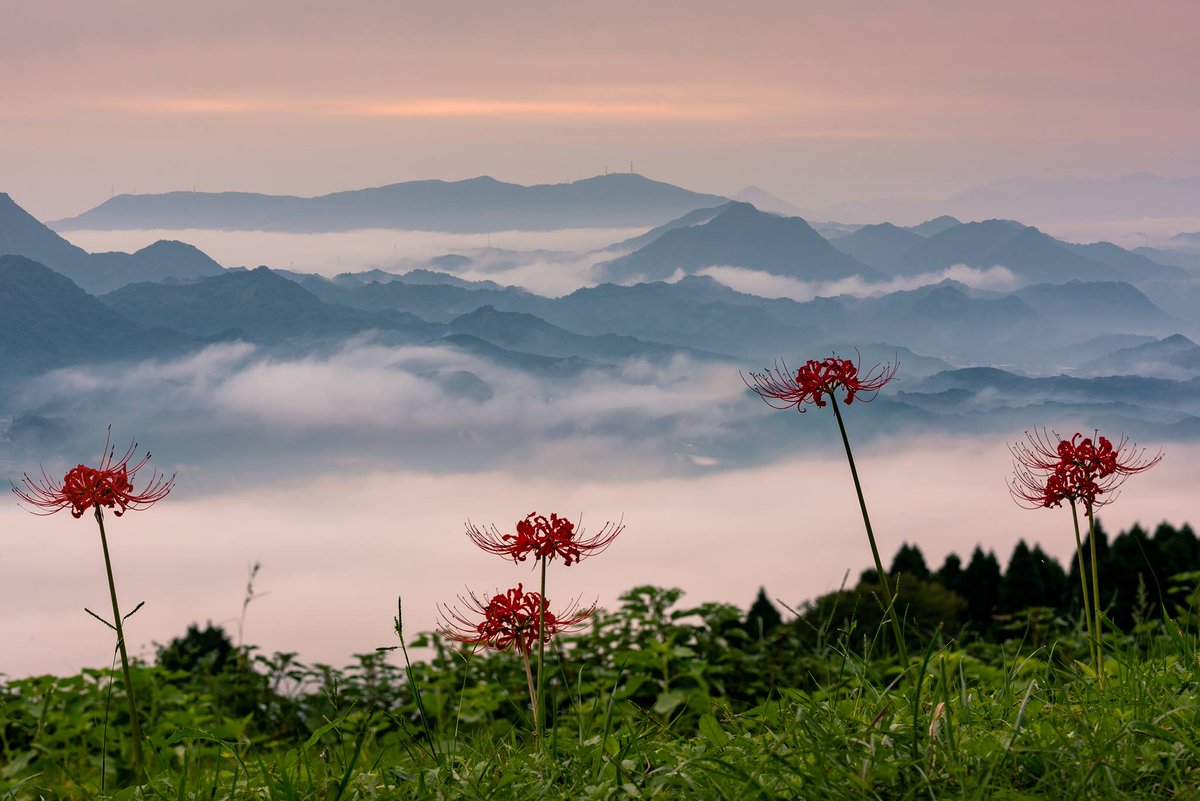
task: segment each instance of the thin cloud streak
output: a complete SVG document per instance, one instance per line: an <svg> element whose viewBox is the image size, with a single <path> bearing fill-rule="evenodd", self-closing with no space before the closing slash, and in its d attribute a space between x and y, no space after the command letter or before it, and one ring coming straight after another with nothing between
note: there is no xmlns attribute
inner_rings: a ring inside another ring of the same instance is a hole
<svg viewBox="0 0 1200 801"><path fill-rule="evenodd" d="M875 297L899 291L907 291L951 280L975 289L1007 291L1017 288L1021 281L1005 266L998 265L982 269L961 265L955 265L942 271L909 276L898 276L886 282L871 282L856 276L829 282L807 282L792 278L744 268L714 265L700 270L698 274L711 277L731 289L768 298L788 298L802 303L820 297L832 297L846 295L857 297ZM683 277L681 273L673 278Z"/></svg>
<svg viewBox="0 0 1200 801"><path fill-rule="evenodd" d="M767 108L742 102L714 102L571 100L539 100L475 97L437 97L363 100L214 97L86 97L76 101L81 107L148 115L220 115L237 116L260 115L287 115L316 117L447 119L508 119L526 122L540 120L569 121L573 119L706 120L734 120L762 114Z"/></svg>
<svg viewBox="0 0 1200 801"><path fill-rule="evenodd" d="M211 229L87 230L65 232L64 237L91 252L119 251L133 252L161 239L184 241L198 247L224 266L265 266L332 277L339 274L373 268L399 273L430 265L431 258L451 253L469 256L474 263L453 273L467 280L489 280L521 287L539 295L556 296L597 283L592 266L615 255L601 249L646 232L645 228L597 228L523 232L517 231L475 234L369 229L329 233L300 233L215 230Z"/></svg>

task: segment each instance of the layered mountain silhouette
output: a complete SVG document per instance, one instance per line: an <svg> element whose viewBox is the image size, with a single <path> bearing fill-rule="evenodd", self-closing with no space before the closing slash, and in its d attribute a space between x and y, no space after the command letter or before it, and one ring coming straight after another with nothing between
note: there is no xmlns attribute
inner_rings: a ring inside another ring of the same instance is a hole
<svg viewBox="0 0 1200 801"><path fill-rule="evenodd" d="M436 284L375 283L349 290L309 275L307 285L325 284L328 298L354 297L359 291L386 293L385 298L396 298L395 290L414 290L424 302L405 302L447 322L432 322L380 301L370 310L326 301L310 290L266 266L246 271L233 271L187 285L141 283L130 285L100 298L104 305L143 326L166 326L196 337L239 338L271 346L308 347L321 342L334 342L369 331L383 336L388 344L413 344L444 341L486 357L492 347L504 352L503 364L517 364L520 355L539 357L523 362L539 370L548 369L549 360L569 360L572 371L584 364L616 363L629 358L664 360L680 354L708 360L723 357L688 347L658 343L611 333L587 335L567 330L529 313L498 310L484 301L495 292ZM458 305L470 306L470 310L455 317L446 310ZM436 309L430 302L432 296L443 301ZM446 296L428 295L439 290ZM567 369L557 362L554 370Z"/></svg>
<svg viewBox="0 0 1200 801"><path fill-rule="evenodd" d="M679 270L689 274L713 265L751 269L805 281L832 281L855 276L871 279L883 278L877 270L836 249L801 218L777 216L763 212L746 203L729 203L708 221L698 225L672 228L630 254L602 263L599 267L608 280L623 282L632 280L655 281L670 278Z"/></svg>
<svg viewBox="0 0 1200 801"><path fill-rule="evenodd" d="M892 273L897 271L896 263L903 254L925 241L926 236L918 233L911 229L901 228L889 223L883 223L872 225L866 225L851 234L830 240L834 247L866 264L870 265L884 273Z"/></svg>
<svg viewBox="0 0 1200 801"><path fill-rule="evenodd" d="M1029 176L1003 180L967 189L940 200L892 197L845 202L806 212L819 218L858 221L889 219L899 221L927 218L931 215L948 213L966 219L1015 218L1035 221L1040 224L1072 222L1128 221L1150 218L1174 218L1194 216L1200 205L1200 177L1173 178L1144 173L1133 173L1110 179L1047 178Z"/></svg>
<svg viewBox="0 0 1200 801"><path fill-rule="evenodd" d="M897 392L894 400L941 415L943 429L970 424L961 430L976 432L986 430L1010 432L1028 427L1031 415L1042 424L1067 436L1084 425L1089 433L1094 428L1111 432L1136 430L1140 441L1146 443L1180 438L1193 439L1200 430L1200 404L1195 401L1200 379L1181 380L1140 376L1107 376L1084 378L1062 375L1035 377L995 368L977 367L945 371L916 381Z"/></svg>
<svg viewBox="0 0 1200 801"><path fill-rule="evenodd" d="M1054 320L1079 332L1148 331L1158 330L1168 331L1181 322L1172 318L1136 288L1126 282L1083 282L1074 280L1063 284L1035 284L1018 289L1014 294L1044 317Z"/></svg>
<svg viewBox="0 0 1200 801"><path fill-rule="evenodd" d="M1115 280L1124 276L1116 269L1075 253L1053 238L1032 227L1008 220L989 220L984 222L966 223L951 227L931 236L894 259L891 273L899 275L912 275L939 271L957 265L984 268L1000 265L1027 280L1037 282L1065 282L1073 279L1088 280Z"/></svg>
<svg viewBox="0 0 1200 801"><path fill-rule="evenodd" d="M1055 239L1032 227L1011 220L990 220L972 223L961 223L951 217L944 216L910 228L903 228L887 223L863 226L851 234L830 239L833 246L890 275L912 275L935 272L960 264L977 268L1004 266L1025 281L1061 283L1072 280L1098 281L1119 279L1139 282L1179 280L1189 278L1186 271L1121 248L1111 243L1074 244Z"/></svg>
<svg viewBox="0 0 1200 801"><path fill-rule="evenodd" d="M1126 279L1146 281L1151 280L1185 280L1189 278L1189 274L1185 269L1155 260L1143 254L1131 252L1109 242L1098 242L1089 244L1062 243L1067 249L1092 261L1107 265L1118 271Z"/></svg>
<svg viewBox="0 0 1200 801"><path fill-rule="evenodd" d="M979 292L953 281L872 297L817 298L806 302L761 297L736 291L709 276L688 276L676 282L647 282L630 285L601 284L553 300L510 287L499 290L435 282L427 272L416 285L402 277L356 286L339 285L312 275L294 277L322 301L372 312L392 309L445 325L488 306L488 314L508 325L515 320L542 321L572 333L590 336L614 335L716 353L763 358L829 342L885 341L951 357L959 362L998 361L1032 357L1032 365L1073 367L1077 362L1182 326L1128 282L1075 282L1029 286L1017 293ZM522 331L530 339L506 339L502 344L552 355L566 351L534 348L535 334ZM560 341L555 346L583 352L581 343ZM1093 338L1116 334L1107 345ZM471 332L488 339L489 331L471 328Z"/></svg>
<svg viewBox="0 0 1200 801"><path fill-rule="evenodd" d="M1189 271L1108 243L1073 245L1017 222L999 219L964 223L944 215L915 226L824 224L827 239L805 220L625 175L546 187L521 187L485 179L455 183L416 182L309 199L211 195L146 196L99 207L92 225L142 209L178 217L154 218L153 225L196 227L236 211L237 226L327 231L367 224L467 230L624 224L656 228L601 251L623 254L594 268L607 282L552 299L493 281L467 281L452 272L528 264L531 254L488 249L404 262L408 272L366 271L327 278L264 268L225 270L191 245L163 240L135 253L87 254L24 212L8 196L0 196L0 249L36 256L45 266L14 255L0 259L0 400L10 401L14 377L70 365L173 357L219 341L250 340L271 358L301 358L333 352L360 338L387 345L437 345L552 381L595 370L619 376L618 364L634 358L640 366L734 359L741 370L853 350L863 343L864 361L902 359L898 393L876 407L882 431L893 422L917 425L968 424L1029 425L1029 418L1108 421L1148 431L1200 433L1196 307L1200 291ZM860 277L882 292L955 265L1004 266L1018 276L1020 290L989 293L952 281L877 296L820 297L806 301L761 297L725 286L726 274L704 267L727 266L812 283ZM485 402L498 391L478 375L451 363L426 374L449 394ZM949 365L996 364L1005 370L945 370Z"/></svg>
<svg viewBox="0 0 1200 801"><path fill-rule="evenodd" d="M1143 219L1149 217L1177 217L1193 215L1200 204L1200 177L1172 178L1141 172L1110 179L1050 178L1024 177L999 181L959 192L947 199L945 207L969 217L1003 216L1050 221L1081 219L1094 221Z"/></svg>
<svg viewBox="0 0 1200 801"><path fill-rule="evenodd" d="M834 352L851 357L862 342L864 362L901 360L899 382L871 413L879 432L906 426L975 429L1028 425L1030 416L1049 424L1086 418L1091 425L1137 429L1140 436L1188 436L1200 415L1200 348L1182 334L1146 343L1144 331L1177 323L1134 287L1121 281L1031 285L1011 294L977 292L952 281L877 297L818 298L807 302L765 298L735 291L709 276L688 276L678 281L589 287L560 298L547 298L509 287L498 289L428 271L357 284L349 277L286 276L270 269L234 270L188 283L135 283L95 299L68 279L26 258L0 257L0 363L0 400L10 401L14 378L74 364L99 364L182 355L214 342L241 339L256 343L273 358L301 358L341 348L347 340L367 334L384 345L431 344L547 380L572 379L589 370L618 374L615 365L632 358L653 364L681 357L703 361L737 357L729 369L762 369L781 356L791 362ZM936 352L959 364L1013 360L1047 370L1072 353L1106 354L1068 375L1037 377L995 368L945 370L946 362L917 355ZM426 376L454 396L485 402L497 391L478 374L457 367L435 368ZM1122 373L1127 366L1141 375L1093 378L1083 376Z"/></svg>
<svg viewBox="0 0 1200 801"><path fill-rule="evenodd" d="M474 233L513 230L544 230L585 227L633 227L660 224L697 208L719 205L727 199L691 191L634 174L608 174L565 184L525 186L483 177L454 182L435 180L413 181L308 198L247 193L174 192L154 195L119 195L78 216L52 223L60 231L87 229L169 229L196 228L298 232L324 232L376 228Z"/></svg>
<svg viewBox="0 0 1200 801"><path fill-rule="evenodd" d="M132 254L117 252L92 254L72 244L27 213L6 194L0 192L0 255L7 254L25 256L69 278L88 292L95 294L111 291L129 283L144 281L187 280L219 274L224 271L220 265L195 247L181 242L160 240Z"/></svg>
<svg viewBox="0 0 1200 801"><path fill-rule="evenodd" d="M88 252L72 244L44 225L18 205L8 194L0 192L0 255L19 255L48 266L65 275L75 272L86 274L89 256Z"/></svg>
<svg viewBox="0 0 1200 801"><path fill-rule="evenodd" d="M1158 263L1177 267L1192 273L1200 272L1200 251L1192 251L1161 248L1139 247L1132 250L1134 254L1143 256Z"/></svg>
<svg viewBox="0 0 1200 801"><path fill-rule="evenodd" d="M451 334L470 335L507 349L527 353L560 358L575 356L602 362L620 361L629 358L663 359L682 354L702 358L721 358L714 355L691 349L640 340L634 337L607 333L591 336L581 335L551 324L533 314L499 311L490 305L484 305L449 322L445 327Z"/></svg>
<svg viewBox="0 0 1200 801"><path fill-rule="evenodd" d="M368 330L394 331L411 341L426 338L436 332L436 328L415 316L392 310L373 313L326 303L304 288L265 267L246 271L231 271L190 284L137 283L100 297L106 306L143 325L169 327L195 336L238 335L258 342L277 343L289 340L302 341L352 335Z"/></svg>
<svg viewBox="0 0 1200 801"><path fill-rule="evenodd" d="M36 262L22 256L0 255L0 368L0 376L32 375L57 367L80 363L127 362L157 355L179 353L189 347L201 347L203 341L176 331L141 324L106 306L65 277Z"/></svg>
<svg viewBox="0 0 1200 801"><path fill-rule="evenodd" d="M1119 349L1081 365L1076 373L1083 375L1128 375L1151 376L1162 378L1192 378L1200 375L1200 345L1183 335L1175 334L1162 339L1132 347Z"/></svg>
<svg viewBox="0 0 1200 801"><path fill-rule="evenodd" d="M1019 399L1027 402L1039 399L1061 403L1076 403L1087 404L1101 402L1127 404L1130 408L1157 403L1170 407L1195 410L1200 407L1196 392L1200 385L1200 379L1180 381L1139 376L1110 376L1091 378L1080 378L1063 375L1043 377L1031 377L1000 369L987 367L976 367L948 371L920 380L913 389L919 392L942 392L955 389L964 390L977 397L986 393L991 399L989 403L996 406Z"/></svg>
<svg viewBox="0 0 1200 801"><path fill-rule="evenodd" d="M908 229L888 223L858 226L851 233L830 229L823 238L802 218L771 215L744 203L733 202L716 208L697 210L635 238L610 246L609 250L630 250L627 254L597 265L604 279L619 282L666 280L679 273L690 274L709 266L732 266L807 281L834 281L856 275L873 282L889 277L927 275L960 265L983 269L1003 265L1022 283L1063 283L1071 280L1093 281L1173 282L1188 279L1190 273L1104 242L1080 245L1060 241L1032 227L1008 220L962 223L950 216L938 217Z"/></svg>
<svg viewBox="0 0 1200 801"><path fill-rule="evenodd" d="M703 224L708 222L727 209L730 204L727 203L717 207L697 209L657 227L643 234L606 247L605 251L620 251L631 252L646 246L669 231Z"/></svg>
<svg viewBox="0 0 1200 801"><path fill-rule="evenodd" d="M391 310L410 313L432 322L444 323L489 304L500 310L538 314L548 304L549 300L515 287L493 289L450 282L432 282L419 275L415 283L401 277L385 282L372 282L355 286L337 285L316 276L289 276L326 303L342 305L372 312Z"/></svg>
<svg viewBox="0 0 1200 801"><path fill-rule="evenodd" d="M159 240L131 254L120 252L91 253L89 274L85 280L85 288L94 294L109 291L131 283L150 281L159 282L179 282L220 275L225 271L218 263L202 251L189 244L173 240Z"/></svg>

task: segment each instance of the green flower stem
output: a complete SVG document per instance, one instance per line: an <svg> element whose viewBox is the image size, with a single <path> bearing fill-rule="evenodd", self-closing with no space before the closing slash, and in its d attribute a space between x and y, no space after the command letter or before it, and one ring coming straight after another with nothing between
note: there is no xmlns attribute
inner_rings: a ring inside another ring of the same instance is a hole
<svg viewBox="0 0 1200 801"><path fill-rule="evenodd" d="M1095 620L1096 662L1098 679L1102 685L1104 681L1102 642L1102 614L1099 589L1098 588L1098 571L1094 509L1092 502L1085 501L1085 513L1088 519L1089 527L1089 539L1091 563L1093 603L1093 612Z"/></svg>
<svg viewBox="0 0 1200 801"><path fill-rule="evenodd" d="M829 397L835 413L848 461L876 568L886 603L885 612L890 619L901 661L901 671L907 670L909 662L904 637L897 616L894 599L880 557L848 437L838 403L834 395L830 392Z"/></svg>
<svg viewBox="0 0 1200 801"><path fill-rule="evenodd" d="M1093 667L1099 670L1096 647L1097 643L1091 602L1089 594L1077 507L1073 498L1070 502L1074 526L1074 530L1077 548L1077 561L1080 577L1083 605L1088 635L1089 650Z"/></svg>
<svg viewBox="0 0 1200 801"><path fill-rule="evenodd" d="M528 651L522 649L521 654L531 702L531 711L535 719L538 715L539 707L534 678L531 671L530 658Z"/></svg>
<svg viewBox="0 0 1200 801"><path fill-rule="evenodd" d="M544 662L545 638L546 588L547 559L544 555L540 560L540 590L538 632L537 676L536 701L534 708L536 739L540 751L544 734Z"/></svg>
<svg viewBox="0 0 1200 801"><path fill-rule="evenodd" d="M123 631L123 623L117 596L101 507L95 506L95 515L99 528L113 612L113 621L116 633L126 691L133 738L133 750L134 770L140 783L144 777L143 772L144 764L142 748L142 733L136 706L135 696L125 638Z"/></svg>

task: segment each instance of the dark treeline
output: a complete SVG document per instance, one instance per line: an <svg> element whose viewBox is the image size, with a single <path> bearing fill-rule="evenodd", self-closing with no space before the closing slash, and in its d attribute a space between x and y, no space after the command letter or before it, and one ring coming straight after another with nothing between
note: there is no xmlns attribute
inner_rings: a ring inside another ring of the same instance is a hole
<svg viewBox="0 0 1200 801"><path fill-rule="evenodd" d="M1020 540L1003 566L994 551L977 546L965 560L952 552L936 570L931 570L918 546L904 543L895 555L888 573L899 586L897 606L903 611L910 633L919 640L940 625L947 636L966 629L984 639L1004 639L1025 632L1021 622L1031 615L1068 617L1080 615L1082 589L1078 559L1073 556L1066 568L1038 546ZM1173 581L1178 576L1200 571L1200 541L1189 525L1160 524L1151 535L1138 524L1110 540L1099 521L1095 527L1101 603L1107 617L1118 627L1129 630L1145 619L1171 612L1191 585ZM863 602L878 591L879 583L874 569L863 572L857 586L818 599L808 606L805 617L820 619L839 616L837 609L853 608L860 627L878 615L877 606ZM1091 592L1090 538L1085 534L1083 568Z"/></svg>

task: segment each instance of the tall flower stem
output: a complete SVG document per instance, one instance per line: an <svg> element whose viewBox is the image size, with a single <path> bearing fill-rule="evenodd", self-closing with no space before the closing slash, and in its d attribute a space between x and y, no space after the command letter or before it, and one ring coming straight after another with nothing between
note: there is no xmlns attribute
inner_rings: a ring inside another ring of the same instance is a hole
<svg viewBox="0 0 1200 801"><path fill-rule="evenodd" d="M125 638L123 631L123 623L118 601L101 506L95 506L95 517L99 528L113 613L113 622L116 633L126 691L133 738L133 751L134 769L139 781L143 779L144 762L142 748L142 733L136 706L135 696Z"/></svg>
<svg viewBox="0 0 1200 801"><path fill-rule="evenodd" d="M1077 550L1077 561L1080 577L1084 614L1086 622L1090 655L1093 666L1099 669L1099 664L1097 658L1097 641L1094 626L1095 622L1090 598L1081 538L1077 506L1073 499L1070 503L1072 513Z"/></svg>
<svg viewBox="0 0 1200 801"><path fill-rule="evenodd" d="M900 657L902 671L908 668L908 657L904 637L897 616L894 599L880 557L847 433L836 397L831 391L828 396L834 410L847 457L877 572L886 604L885 612L890 620Z"/></svg>
<svg viewBox="0 0 1200 801"><path fill-rule="evenodd" d="M1090 501L1085 501L1085 513L1088 519L1089 529L1089 542L1091 563L1093 603L1093 612L1095 620L1095 629L1096 663L1098 679L1103 685L1104 680L1102 642L1102 614L1098 584L1098 571L1094 506Z"/></svg>
<svg viewBox="0 0 1200 801"><path fill-rule="evenodd" d="M544 735L544 662L545 640L546 590L547 557L543 556L540 560L540 595L538 621L538 641L536 701L534 705L535 727L537 746L540 752Z"/></svg>
<svg viewBox="0 0 1200 801"><path fill-rule="evenodd" d="M528 652L523 650L521 653L525 675L526 675L528 691L530 696L532 713L535 719L539 716L539 705L536 691L535 680L531 672L530 659Z"/></svg>

